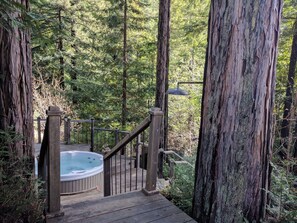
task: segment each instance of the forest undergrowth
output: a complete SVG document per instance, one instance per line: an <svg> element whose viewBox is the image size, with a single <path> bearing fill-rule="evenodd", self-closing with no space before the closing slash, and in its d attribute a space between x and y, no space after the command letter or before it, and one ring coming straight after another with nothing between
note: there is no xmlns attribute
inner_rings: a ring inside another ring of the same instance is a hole
<svg viewBox="0 0 297 223"><path fill-rule="evenodd" d="M22 137L11 130L5 131L0 130L0 211L0 222L43 222L44 198L43 190L36 190L41 187L41 182L32 175L32 166L34 161L28 157L18 157L9 150L8 145L16 141L20 141Z"/></svg>

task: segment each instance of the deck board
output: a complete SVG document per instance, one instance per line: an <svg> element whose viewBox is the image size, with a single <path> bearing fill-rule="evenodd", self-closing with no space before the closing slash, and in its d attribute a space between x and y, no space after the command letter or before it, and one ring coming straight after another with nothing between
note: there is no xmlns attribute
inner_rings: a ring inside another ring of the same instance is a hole
<svg viewBox="0 0 297 223"><path fill-rule="evenodd" d="M135 223L158 222L162 223L181 222L196 222L160 194L149 196L144 195L141 191L137 191L124 194L102 198L102 197L94 197L87 196L85 200L76 201L66 200L62 204L65 215L61 217L50 219L46 222L55 223L61 222L88 223Z"/></svg>
<svg viewBox="0 0 297 223"><path fill-rule="evenodd" d="M163 200L159 200L154 202L138 205L127 207L125 206L118 210L113 210L109 212L105 213L103 213L97 212L94 217L84 219L84 222L89 223L93 223L98 222L102 223L119 222L127 222L122 220L136 216L134 215L142 215L152 211L165 208L169 206L169 204ZM130 222L132 221L127 221Z"/></svg>
<svg viewBox="0 0 297 223"><path fill-rule="evenodd" d="M145 223L146 222L150 222L168 217L168 216L175 215L176 211L176 208L168 203L169 202L165 202L167 205L163 207L156 206L147 210L144 212L138 212L138 208L137 207L137 211L132 215L128 217L124 218L122 218L116 221L111 221L114 223L136 223L141 222Z"/></svg>

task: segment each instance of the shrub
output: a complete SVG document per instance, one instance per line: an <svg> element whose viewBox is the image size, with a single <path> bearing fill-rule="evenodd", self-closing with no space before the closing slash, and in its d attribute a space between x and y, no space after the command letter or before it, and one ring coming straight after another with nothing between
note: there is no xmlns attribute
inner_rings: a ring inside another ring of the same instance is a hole
<svg viewBox="0 0 297 223"><path fill-rule="evenodd" d="M273 165L272 177L271 182L271 190L269 194L271 199L270 204L267 209L269 215L277 222L297 222L297 203L296 205L297 196L296 189L293 188L294 177L292 173L291 174L286 167L288 165L284 163L283 165Z"/></svg>
<svg viewBox="0 0 297 223"><path fill-rule="evenodd" d="M42 199L38 197L37 189L38 185L37 180L32 172L34 163L31 157L18 157L10 151L8 149L7 145L20 140L20 136L11 131L4 132L0 130L0 211L0 222L37 222L42 221L43 203L44 203Z"/></svg>
<svg viewBox="0 0 297 223"><path fill-rule="evenodd" d="M195 172L194 168L186 164L179 164L174 166L174 174L173 178L170 179L170 186L163 191L162 190L163 195L173 202L178 207L189 215L191 215L192 209L192 204L194 188ZM165 178L166 177L168 177L169 169L168 165L165 164L164 171ZM190 162L194 164L194 159L190 157Z"/></svg>

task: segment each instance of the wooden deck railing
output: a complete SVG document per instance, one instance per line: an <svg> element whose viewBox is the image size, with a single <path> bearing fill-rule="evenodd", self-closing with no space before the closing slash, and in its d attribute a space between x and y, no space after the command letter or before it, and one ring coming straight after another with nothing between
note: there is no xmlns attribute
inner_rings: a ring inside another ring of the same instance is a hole
<svg viewBox="0 0 297 223"><path fill-rule="evenodd" d="M121 140L108 152L104 155L104 194L105 196L143 188L148 194L154 192L156 189L157 169L159 145L161 122L163 114L157 107L150 111L150 115L138 126L130 133L125 132L126 136ZM60 136L61 112L58 107L51 107L48 108L45 129L38 162L38 176L46 182L47 200L47 212L50 214L61 214L60 208ZM132 181L132 174L135 179Z"/></svg>
<svg viewBox="0 0 297 223"><path fill-rule="evenodd" d="M102 152L105 149L114 147L122 138L130 132L117 129L110 129L99 127L99 123L98 120L92 119L72 119L66 116L65 116L61 124L63 126L61 129L60 140L65 142L64 143L68 145L73 144L90 144L90 151ZM36 131L35 132L36 143L41 143L42 133L44 132L46 119L39 117L36 119L34 119Z"/></svg>
<svg viewBox="0 0 297 223"><path fill-rule="evenodd" d="M47 216L48 217L63 215L61 211L60 196L60 131L61 115L62 113L58 107L50 106L47 112L48 117L46 122L43 140L41 146L40 154L38 161L38 175L45 183L46 194Z"/></svg>
<svg viewBox="0 0 297 223"><path fill-rule="evenodd" d="M139 186L148 194L156 192L157 169L161 122L163 114L159 108L155 108L150 111L150 115L138 126L133 131L128 134L104 156L104 196L109 196L113 194L121 193L127 191L127 181L129 181L129 186L128 190L138 189L138 179L142 178ZM143 186L144 170L146 168L146 178L145 189ZM147 138L144 131L149 128L148 136ZM134 170L134 180L131 177ZM148 137L148 144L145 141ZM139 163L139 157L141 157L141 161ZM127 162L129 166L127 172ZM132 181L134 181L134 185L132 186ZM120 169L118 174L117 168ZM147 153L145 150L147 147ZM127 147L128 143L130 146Z"/></svg>

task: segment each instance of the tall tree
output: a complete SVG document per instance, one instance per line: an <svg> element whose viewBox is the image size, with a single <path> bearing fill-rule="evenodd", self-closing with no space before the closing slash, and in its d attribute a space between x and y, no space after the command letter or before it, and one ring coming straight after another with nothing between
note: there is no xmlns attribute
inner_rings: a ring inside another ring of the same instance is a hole
<svg viewBox="0 0 297 223"><path fill-rule="evenodd" d="M168 89L168 80L169 58L169 50L170 28L170 0L159 0L159 11L158 34L158 47L157 56L156 79L156 88L155 103L155 107L159 107L164 113L164 118L162 124L161 138L160 143L160 147L166 149L167 142L168 110L168 95L165 93ZM161 175L162 169L162 154L160 154L159 167L159 176Z"/></svg>
<svg viewBox="0 0 297 223"><path fill-rule="evenodd" d="M64 72L64 67L65 61L64 63L63 49L64 51L63 42L62 34L63 32L62 13L62 7L61 5L58 9L58 13L59 29L59 34L60 34L58 38L58 50L60 54L60 58L59 59L60 63L59 74L59 84L62 89L65 89Z"/></svg>
<svg viewBox="0 0 297 223"><path fill-rule="evenodd" d="M66 1L61 2L51 1L33 1L32 10L36 14L40 15L36 21L37 25L33 27L32 38L33 69L33 75L37 78L42 78L44 82L56 86L56 82L58 88L64 89L67 83L66 83L69 72L69 45L70 40L69 36L70 30L68 5L67 5Z"/></svg>
<svg viewBox="0 0 297 223"><path fill-rule="evenodd" d="M294 117L294 112L292 111L293 95L294 82L296 69L297 57L297 18L293 26L293 38L292 43L290 60L289 67L287 83L286 91L286 95L284 105L283 118L281 128L281 136L283 141L282 145L284 146L285 151L280 151L279 153L284 159L288 154L289 152L287 151L288 147L288 142L290 131L290 119Z"/></svg>
<svg viewBox="0 0 297 223"><path fill-rule="evenodd" d="M208 43L204 76L204 89L201 125L196 168L196 176L193 203L193 216L200 222L240 222L245 218L249 221L259 222L265 215L265 206L267 202L267 195L270 173L269 163L273 138L272 135L275 74L276 57L282 4L281 0L261 1L256 0L242 1L233 0L227 1L218 1L212 0L210 9Z"/></svg>
<svg viewBox="0 0 297 223"><path fill-rule="evenodd" d="M71 86L73 93L72 98L72 102L73 104L77 104L77 83L77 70L76 65L77 67L76 59L78 52L75 39L76 39L76 35L75 24L76 23L74 18L71 18L71 33L72 41L71 47L73 51L71 58L71 64L70 75L72 83ZM77 3L76 1L71 1L70 4L73 12L75 12L76 9L75 6Z"/></svg>
<svg viewBox="0 0 297 223"><path fill-rule="evenodd" d="M124 0L123 3L124 10L123 25L123 67L122 86L122 122L121 120L122 128L125 129L126 128L127 116L127 64L128 60L127 49L127 0Z"/></svg>
<svg viewBox="0 0 297 223"><path fill-rule="evenodd" d="M19 156L27 155L32 156L33 136L32 100L32 93L31 76L32 72L31 65L30 35L28 29L20 27L13 26L11 20L7 28L0 25L0 52L1 56L0 65L0 130L6 130L10 129L23 136L23 140L9 145L9 150ZM29 10L29 0L18 0L14 2L21 4L24 8L15 9L7 12L9 17L13 20L19 20L22 22L25 17L27 9Z"/></svg>

